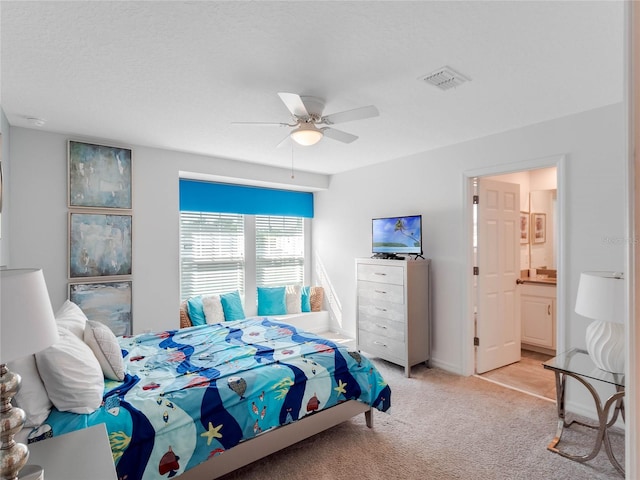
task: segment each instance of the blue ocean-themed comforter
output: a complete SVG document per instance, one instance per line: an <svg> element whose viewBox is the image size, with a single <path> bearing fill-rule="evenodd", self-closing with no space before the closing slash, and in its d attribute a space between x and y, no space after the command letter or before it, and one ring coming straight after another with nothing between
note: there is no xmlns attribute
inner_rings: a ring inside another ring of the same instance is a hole
<svg viewBox="0 0 640 480"><path fill-rule="evenodd" d="M266 317L256 318L120 338L127 375L123 382L105 380L104 404L95 413L83 415L53 410L45 424L31 437L57 435L100 423L106 424L118 476L127 480L171 478L244 441L278 426L286 424L347 400L356 399L385 412L390 406L390 389L371 362L360 354L316 335Z"/></svg>

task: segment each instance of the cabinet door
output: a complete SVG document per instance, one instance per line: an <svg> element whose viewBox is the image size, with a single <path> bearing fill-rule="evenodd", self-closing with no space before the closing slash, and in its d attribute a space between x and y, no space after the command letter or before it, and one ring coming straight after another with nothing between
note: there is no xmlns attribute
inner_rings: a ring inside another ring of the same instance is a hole
<svg viewBox="0 0 640 480"><path fill-rule="evenodd" d="M526 295L521 295L522 321L522 342L529 344L550 348L554 348L554 339L555 335L554 328L554 303L552 299L545 297Z"/></svg>

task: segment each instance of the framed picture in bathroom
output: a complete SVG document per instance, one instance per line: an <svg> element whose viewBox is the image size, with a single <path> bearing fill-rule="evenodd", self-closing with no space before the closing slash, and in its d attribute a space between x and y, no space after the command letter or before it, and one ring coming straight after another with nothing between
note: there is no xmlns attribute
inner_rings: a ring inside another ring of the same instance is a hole
<svg viewBox="0 0 640 480"><path fill-rule="evenodd" d="M545 243L546 239L546 214L542 213L532 213L532 243L537 244Z"/></svg>
<svg viewBox="0 0 640 480"><path fill-rule="evenodd" d="M529 244L529 234L530 230L529 225L529 212L525 212L521 211L520 214L520 228L521 226L520 235L520 244Z"/></svg>

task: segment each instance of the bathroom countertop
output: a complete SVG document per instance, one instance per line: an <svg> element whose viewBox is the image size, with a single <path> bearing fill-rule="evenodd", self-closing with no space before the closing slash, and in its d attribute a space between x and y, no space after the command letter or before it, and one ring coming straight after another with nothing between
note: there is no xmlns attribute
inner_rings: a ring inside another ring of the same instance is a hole
<svg viewBox="0 0 640 480"><path fill-rule="evenodd" d="M536 284L545 285L556 286L557 282L556 278L541 277L523 277L520 279L523 284Z"/></svg>

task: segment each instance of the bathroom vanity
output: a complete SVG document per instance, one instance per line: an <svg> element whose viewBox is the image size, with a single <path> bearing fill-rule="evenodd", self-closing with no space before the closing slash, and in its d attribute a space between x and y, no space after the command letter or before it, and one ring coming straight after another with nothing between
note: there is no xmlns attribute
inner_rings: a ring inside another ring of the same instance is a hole
<svg viewBox="0 0 640 480"><path fill-rule="evenodd" d="M556 278L526 278L522 280L521 291L521 340L523 349L532 350L555 355L556 345Z"/></svg>

